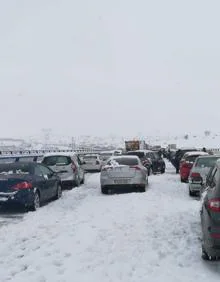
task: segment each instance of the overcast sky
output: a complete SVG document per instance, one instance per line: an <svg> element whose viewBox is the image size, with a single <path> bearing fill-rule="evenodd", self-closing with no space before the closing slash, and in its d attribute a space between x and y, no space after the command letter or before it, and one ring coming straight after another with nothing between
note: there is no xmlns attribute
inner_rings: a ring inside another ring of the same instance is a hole
<svg viewBox="0 0 220 282"><path fill-rule="evenodd" d="M1 107L0 116L1 124L0 137L18 137L36 134L43 128L51 128L53 132L69 136L88 135L150 135L157 133L164 134L168 132L174 135L179 133L202 132L206 129L220 132L220 40L219 35L220 19L219 15L220 7L220 0L76 0L0 0L0 89Z"/></svg>

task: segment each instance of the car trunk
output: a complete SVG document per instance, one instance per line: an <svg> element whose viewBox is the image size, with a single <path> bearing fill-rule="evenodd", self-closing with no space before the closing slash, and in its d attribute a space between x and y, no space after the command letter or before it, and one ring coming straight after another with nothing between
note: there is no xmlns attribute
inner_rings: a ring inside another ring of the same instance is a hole
<svg viewBox="0 0 220 282"><path fill-rule="evenodd" d="M136 169L135 167L131 167L126 165L120 165L116 166L112 166L108 168L107 173L110 178L131 178L135 177L136 173Z"/></svg>
<svg viewBox="0 0 220 282"><path fill-rule="evenodd" d="M10 175L10 177L7 177L6 175L4 176L0 176L0 193L9 193L17 191L12 188L12 187L19 183L26 181L27 181L27 180L17 176L18 175Z"/></svg>

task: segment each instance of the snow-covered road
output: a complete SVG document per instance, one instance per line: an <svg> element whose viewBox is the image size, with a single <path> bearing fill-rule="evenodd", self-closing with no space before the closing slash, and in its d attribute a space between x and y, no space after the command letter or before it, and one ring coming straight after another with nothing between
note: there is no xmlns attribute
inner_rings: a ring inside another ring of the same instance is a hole
<svg viewBox="0 0 220 282"><path fill-rule="evenodd" d="M173 168L169 167L165 175L150 175L148 191L144 193L136 193L113 195L101 195L99 184L99 174L88 174L85 186L65 192L61 200L53 202L43 207L39 211L26 214L17 221L12 221L2 227L0 219L0 281L31 282L126 282L162 282L219 281L220 269L220 262L203 262L200 257L199 201L189 198L185 184L181 184L178 177L174 172Z"/></svg>

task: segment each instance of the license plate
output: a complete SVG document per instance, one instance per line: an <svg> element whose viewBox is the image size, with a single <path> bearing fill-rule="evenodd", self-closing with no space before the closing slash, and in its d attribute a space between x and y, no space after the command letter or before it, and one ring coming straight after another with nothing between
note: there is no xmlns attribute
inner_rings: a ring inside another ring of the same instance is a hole
<svg viewBox="0 0 220 282"><path fill-rule="evenodd" d="M127 179L118 179L113 181L115 182L113 183L118 184L128 184L129 180Z"/></svg>
<svg viewBox="0 0 220 282"><path fill-rule="evenodd" d="M8 198L6 197L0 197L0 202L4 202L8 200Z"/></svg>

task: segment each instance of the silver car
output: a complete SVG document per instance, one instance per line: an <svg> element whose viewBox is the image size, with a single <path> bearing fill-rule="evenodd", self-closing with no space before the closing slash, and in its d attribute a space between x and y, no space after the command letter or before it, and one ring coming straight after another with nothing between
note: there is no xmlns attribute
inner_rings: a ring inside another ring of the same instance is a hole
<svg viewBox="0 0 220 282"><path fill-rule="evenodd" d="M83 164L81 160L76 153L66 153L60 152L62 153L50 153L46 154L43 158L42 163L46 165L58 174L61 179L61 182L62 188L69 187L67 188L71 188L74 186L79 186L79 185L84 183L84 170L82 167Z"/></svg>
<svg viewBox="0 0 220 282"><path fill-rule="evenodd" d="M83 161L84 161L83 168L86 171L101 171L102 165L102 160L100 158L99 154L86 154L85 156L84 154Z"/></svg>
<svg viewBox="0 0 220 282"><path fill-rule="evenodd" d="M129 190L133 190L143 192L145 192L148 181L148 172L146 168L142 164L140 160L137 156L111 156L108 160L106 165L102 167L100 176L101 190L103 194L108 193L116 190L120 190L122 192Z"/></svg>
<svg viewBox="0 0 220 282"><path fill-rule="evenodd" d="M190 172L189 179L189 194L190 196L194 196L198 194L200 194L201 191L203 186L205 185L206 179L207 176L210 170L210 168L214 166L216 162L220 157L220 155L208 155L206 156L200 156L196 159Z"/></svg>

